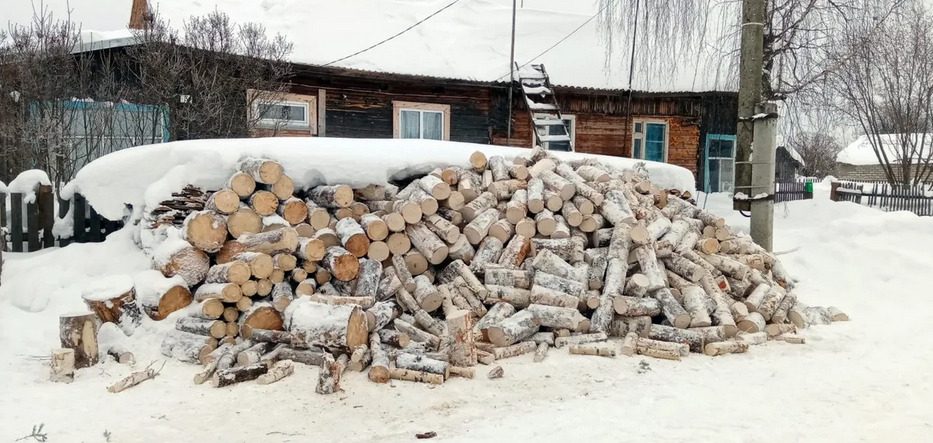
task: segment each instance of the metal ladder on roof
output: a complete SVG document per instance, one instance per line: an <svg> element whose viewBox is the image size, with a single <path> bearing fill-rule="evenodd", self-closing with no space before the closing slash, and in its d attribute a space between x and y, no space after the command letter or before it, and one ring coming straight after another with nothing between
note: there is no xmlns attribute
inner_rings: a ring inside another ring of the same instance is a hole
<svg viewBox="0 0 933 443"><path fill-rule="evenodd" d="M573 141L571 135L569 123L562 116L547 73L543 64L531 64L530 69L520 70L516 63L516 70L527 108L530 114L535 137L535 144L552 150L573 151Z"/></svg>

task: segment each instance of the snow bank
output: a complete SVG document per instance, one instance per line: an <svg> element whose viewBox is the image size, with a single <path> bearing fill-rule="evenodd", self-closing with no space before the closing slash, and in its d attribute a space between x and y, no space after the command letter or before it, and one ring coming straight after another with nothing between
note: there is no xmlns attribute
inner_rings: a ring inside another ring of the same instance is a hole
<svg viewBox="0 0 933 443"><path fill-rule="evenodd" d="M916 157L914 161L923 161L933 150L933 134L918 134L884 134L879 136L882 148L892 164L902 162L904 155L902 144L903 140L912 138L922 152L911 153L912 155L925 157L922 159ZM840 152L836 158L837 162L858 166L863 165L876 165L880 164L871 142L868 136L862 135Z"/></svg>
<svg viewBox="0 0 933 443"><path fill-rule="evenodd" d="M124 216L125 204L130 204L138 211L147 206L154 206L188 184L218 190L234 172L239 161L250 156L270 158L283 164L285 171L294 181L297 188L307 188L323 184L345 183L356 186L379 184L414 174L424 174L437 167L456 165L467 167L470 153L478 150L490 155L500 155L508 159L527 154L528 149L475 144L425 140L319 138L258 138L252 139L196 140L142 146L111 153L85 166L65 191L79 191L101 215L110 219L118 219ZM689 170L669 164L646 162L652 181L661 186L693 191L695 178ZM618 157L598 156L603 161L621 168L631 168L640 160ZM567 159L582 158L586 154L554 152L558 157Z"/></svg>
<svg viewBox="0 0 933 443"><path fill-rule="evenodd" d="M133 243L131 227L111 234L103 243L72 244L68 247L28 256L22 259L8 259L3 266L0 289L0 306L7 302L24 311L37 312L50 308L59 313L87 309L82 300L82 292L108 277L121 274L130 274L150 268L150 259ZM49 327L57 328L57 322Z"/></svg>
<svg viewBox="0 0 933 443"><path fill-rule="evenodd" d="M20 193L24 194L24 203L34 203L36 198L36 191L39 185L51 186L51 182L46 172L41 170L34 169L21 172L6 188L8 193Z"/></svg>

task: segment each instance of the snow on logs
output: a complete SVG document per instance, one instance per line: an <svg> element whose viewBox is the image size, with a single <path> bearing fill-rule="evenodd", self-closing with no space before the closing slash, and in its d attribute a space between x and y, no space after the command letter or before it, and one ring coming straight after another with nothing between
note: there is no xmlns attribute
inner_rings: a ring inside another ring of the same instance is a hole
<svg viewBox="0 0 933 443"><path fill-rule="evenodd" d="M188 186L174 199L146 216L154 230L166 226L179 232L153 251L155 268L165 277L147 287L137 285L135 295L143 311L157 321L180 309L185 315L172 317L176 326L163 343L163 353L184 361L207 363L198 380L214 379L219 386L255 379L274 381L291 374L294 362L321 367L318 392L339 390L343 370L365 371L372 382L385 383L392 379L441 384L452 375L473 375L472 366L534 352L534 361L544 360L549 349L568 348L570 354L608 357L641 355L678 361L692 352L719 355L742 352L769 339L800 343L799 328L849 319L839 308L809 307L800 302L781 263L741 233L733 232L721 218L684 200L679 191L658 189L643 171L621 170L593 159L564 162L538 147L513 161L476 152L463 165L437 169L403 183L355 188L337 184L298 190L285 172L288 166L266 159L245 159L223 188L210 193ZM133 330L125 306L134 305L132 289L113 286L89 299L99 302L98 315Z"/></svg>

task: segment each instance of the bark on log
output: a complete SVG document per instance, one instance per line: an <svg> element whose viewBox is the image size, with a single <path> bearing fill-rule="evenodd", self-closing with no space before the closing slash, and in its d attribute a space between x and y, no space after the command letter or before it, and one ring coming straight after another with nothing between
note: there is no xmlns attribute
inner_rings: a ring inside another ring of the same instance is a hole
<svg viewBox="0 0 933 443"><path fill-rule="evenodd" d="M532 285L530 301L534 304L538 304L564 308L577 308L580 302L580 295L572 295L558 290L536 285Z"/></svg>
<svg viewBox="0 0 933 443"><path fill-rule="evenodd" d="M749 344L741 340L732 339L720 342L710 343L704 346L704 352L706 355L715 356L728 354L741 353L747 352Z"/></svg>
<svg viewBox="0 0 933 443"><path fill-rule="evenodd" d="M645 316L639 317L618 317L614 318L610 325L610 330L609 335L612 337L624 337L631 332L635 332L642 337L648 337L651 324L651 317Z"/></svg>
<svg viewBox="0 0 933 443"><path fill-rule="evenodd" d="M475 296L481 300L485 300L488 294L487 290L470 269L462 260L453 260L448 266L452 272L459 276L463 279L466 286Z"/></svg>
<svg viewBox="0 0 933 443"><path fill-rule="evenodd" d="M90 287L83 292L82 297L90 310L94 312L101 321L116 323L128 336L132 334L141 321L142 314L136 300L136 295L132 279L126 277L125 281L121 281L119 285L109 285L98 287Z"/></svg>
<svg viewBox="0 0 933 443"><path fill-rule="evenodd" d="M586 274L582 274L580 269L576 268L559 255L549 248L540 247L536 246L537 250L532 265L536 272L550 274L559 277L579 282L584 281L589 276ZM566 247L570 248L576 246L568 241ZM538 243L539 246L549 246L545 244Z"/></svg>
<svg viewBox="0 0 933 443"><path fill-rule="evenodd" d="M353 190L349 186L343 185L337 185L335 186L319 186L308 191L308 198L320 207L335 209L349 207L353 200Z"/></svg>
<svg viewBox="0 0 933 443"><path fill-rule="evenodd" d="M583 316L576 308L566 308L537 304L530 304L523 312L527 311L534 315L538 322L543 327L547 327L553 329L567 329L579 332L588 332L590 328L590 320Z"/></svg>
<svg viewBox="0 0 933 443"><path fill-rule="evenodd" d="M788 319L790 310L797 302L797 297L793 292L788 292L781 301L771 318L772 323L785 323Z"/></svg>
<svg viewBox="0 0 933 443"><path fill-rule="evenodd" d="M424 275L420 275L413 279L415 283L415 289L412 293L418 307L432 313L441 306L443 299L435 286Z"/></svg>
<svg viewBox="0 0 933 443"><path fill-rule="evenodd" d="M530 289L532 282L532 272L519 269L495 268L490 267L485 270L484 281L485 285L505 286L522 289Z"/></svg>
<svg viewBox="0 0 933 443"><path fill-rule="evenodd" d="M519 343L506 347L498 347L494 348L493 354L496 360L514 357L536 351L537 347L536 343L529 341Z"/></svg>
<svg viewBox="0 0 933 443"><path fill-rule="evenodd" d="M539 327L539 323L534 313L527 310L523 310L499 322L495 325L488 327L486 333L490 342L499 347L506 347L523 340L529 337L538 331Z"/></svg>
<svg viewBox="0 0 933 443"><path fill-rule="evenodd" d="M596 332L587 334L573 335L565 337L559 337L555 339L555 348L561 348L567 345L573 345L591 343L608 340L608 335L603 332Z"/></svg>
<svg viewBox="0 0 933 443"><path fill-rule="evenodd" d="M516 308L511 304L504 302L497 302L488 310L487 314L480 318L473 328L474 334L479 340L489 341L488 336L488 328L495 325L514 314L516 312Z"/></svg>

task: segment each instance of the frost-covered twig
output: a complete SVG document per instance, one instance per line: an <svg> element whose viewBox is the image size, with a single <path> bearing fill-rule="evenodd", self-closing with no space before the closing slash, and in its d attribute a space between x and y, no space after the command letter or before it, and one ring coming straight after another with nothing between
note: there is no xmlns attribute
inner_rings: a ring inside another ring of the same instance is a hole
<svg viewBox="0 0 933 443"><path fill-rule="evenodd" d="M34 425L31 434L25 436L18 439L14 441L20 441L25 440L29 438L33 438L39 442L47 442L47 433L42 433L44 425L45 424L41 423L37 426Z"/></svg>

